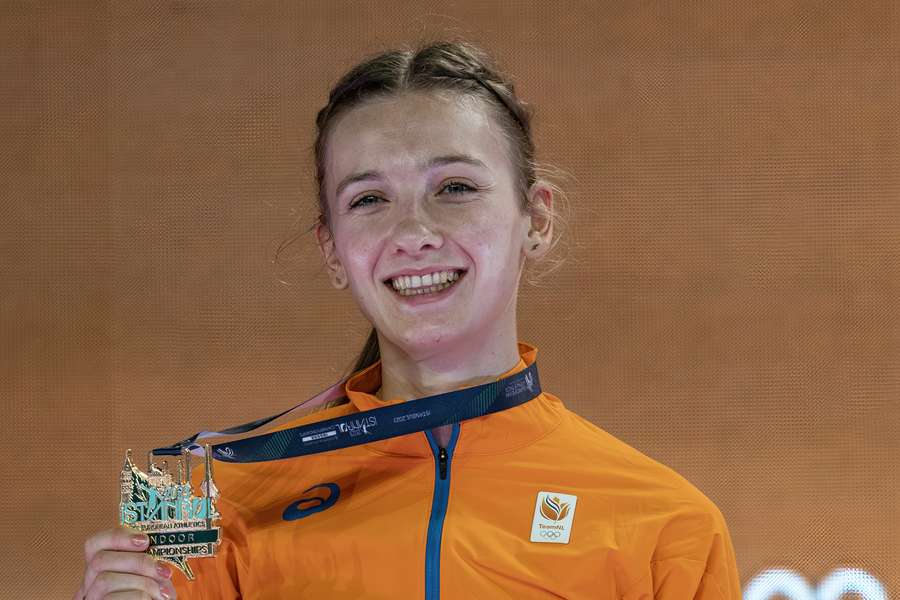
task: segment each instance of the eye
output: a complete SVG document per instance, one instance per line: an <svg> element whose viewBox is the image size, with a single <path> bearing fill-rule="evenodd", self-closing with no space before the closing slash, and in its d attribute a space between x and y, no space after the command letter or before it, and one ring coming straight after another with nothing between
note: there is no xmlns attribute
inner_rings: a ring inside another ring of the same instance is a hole
<svg viewBox="0 0 900 600"><path fill-rule="evenodd" d="M459 181L452 181L445 185L443 189L451 188L452 187L456 187L458 191L447 192L454 195L459 195L468 192L472 191L476 191L474 188L463 182Z"/></svg>
<svg viewBox="0 0 900 600"><path fill-rule="evenodd" d="M362 201L370 198L381 199L378 197L370 194L359 198L353 202L349 205L349 209L353 209L360 205L364 205L369 204Z"/></svg>
<svg viewBox="0 0 900 600"><path fill-rule="evenodd" d="M446 192L452 195L461 195L470 192L478 191L475 188L461 181L451 181L444 186L441 190L446 190L449 188L455 188L455 190ZM349 209L351 210L359 206L369 205L368 199L383 200L379 197L374 195L369 194L359 198L348 205Z"/></svg>

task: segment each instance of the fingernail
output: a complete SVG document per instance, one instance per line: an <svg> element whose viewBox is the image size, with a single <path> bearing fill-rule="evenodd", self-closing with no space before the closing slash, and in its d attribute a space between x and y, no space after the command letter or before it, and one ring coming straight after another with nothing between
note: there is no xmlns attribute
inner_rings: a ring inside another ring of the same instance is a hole
<svg viewBox="0 0 900 600"><path fill-rule="evenodd" d="M171 569L165 564L161 562L157 562L156 567L157 572L160 576L168 578L171 577L172 573Z"/></svg>
<svg viewBox="0 0 900 600"><path fill-rule="evenodd" d="M162 596L163 600L170 600L172 597L171 593L166 589L161 587L160 592L161 597Z"/></svg>
<svg viewBox="0 0 900 600"><path fill-rule="evenodd" d="M148 543L149 539L145 534L137 534L133 535L131 539L133 544L138 547L142 547Z"/></svg>

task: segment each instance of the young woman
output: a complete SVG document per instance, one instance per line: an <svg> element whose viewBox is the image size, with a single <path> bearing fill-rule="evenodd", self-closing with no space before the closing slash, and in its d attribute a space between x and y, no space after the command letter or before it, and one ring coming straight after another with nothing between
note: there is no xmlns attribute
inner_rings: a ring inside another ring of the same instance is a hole
<svg viewBox="0 0 900 600"><path fill-rule="evenodd" d="M192 560L195 582L154 563L122 528L101 532L87 541L85 578L77 598L180 598L516 598L726 600L740 599L740 583L729 533L719 509L684 478L566 409L559 397L533 387L533 378L518 382L537 395L511 408L435 428L309 456L244 464L215 462L224 540L215 557ZM336 85L317 117L316 163L320 215L316 233L324 264L335 289L349 291L374 329L351 376L343 382L341 400L273 429L278 430L498 381L533 366L538 349L518 339L516 314L517 291L525 263L542 258L554 242L554 186L536 175L529 112L485 54L471 44L445 42L375 56L354 67Z"/></svg>

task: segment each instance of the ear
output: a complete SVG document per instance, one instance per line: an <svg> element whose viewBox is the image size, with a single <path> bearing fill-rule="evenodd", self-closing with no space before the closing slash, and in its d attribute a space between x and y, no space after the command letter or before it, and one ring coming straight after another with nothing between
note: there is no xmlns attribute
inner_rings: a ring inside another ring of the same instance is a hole
<svg viewBox="0 0 900 600"><path fill-rule="evenodd" d="M537 259L541 257L549 251L553 233L553 222L552 218L553 198L552 188L540 179L531 186L528 194L530 221L530 228L523 244L523 251L528 258Z"/></svg>
<svg viewBox="0 0 900 600"><path fill-rule="evenodd" d="M327 270L333 286L337 289L345 289L348 285L348 280L345 272L335 250L333 235L327 225L320 221L316 226L316 236L320 252L322 256L324 265Z"/></svg>

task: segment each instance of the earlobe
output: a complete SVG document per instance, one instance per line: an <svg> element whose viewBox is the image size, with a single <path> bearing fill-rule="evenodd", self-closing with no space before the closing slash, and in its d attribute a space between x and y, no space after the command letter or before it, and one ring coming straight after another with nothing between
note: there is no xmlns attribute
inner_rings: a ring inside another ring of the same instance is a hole
<svg viewBox="0 0 900 600"><path fill-rule="evenodd" d="M348 284L346 274L334 248L333 236L325 224L319 223L316 228L316 235L320 252L322 256L324 265L328 272L333 286L337 289L342 289L346 288Z"/></svg>
<svg viewBox="0 0 900 600"><path fill-rule="evenodd" d="M529 198L530 216L530 228L524 247L527 255L532 258L539 258L548 250L552 237L552 190L539 181L532 185Z"/></svg>
<svg viewBox="0 0 900 600"><path fill-rule="evenodd" d="M342 265L338 259L335 257L326 263L333 286L337 289L345 289L348 284L346 275Z"/></svg>
<svg viewBox="0 0 900 600"><path fill-rule="evenodd" d="M347 287L347 283L346 279L343 274L342 268L339 272L334 272L332 276L332 283L336 289L344 289Z"/></svg>

